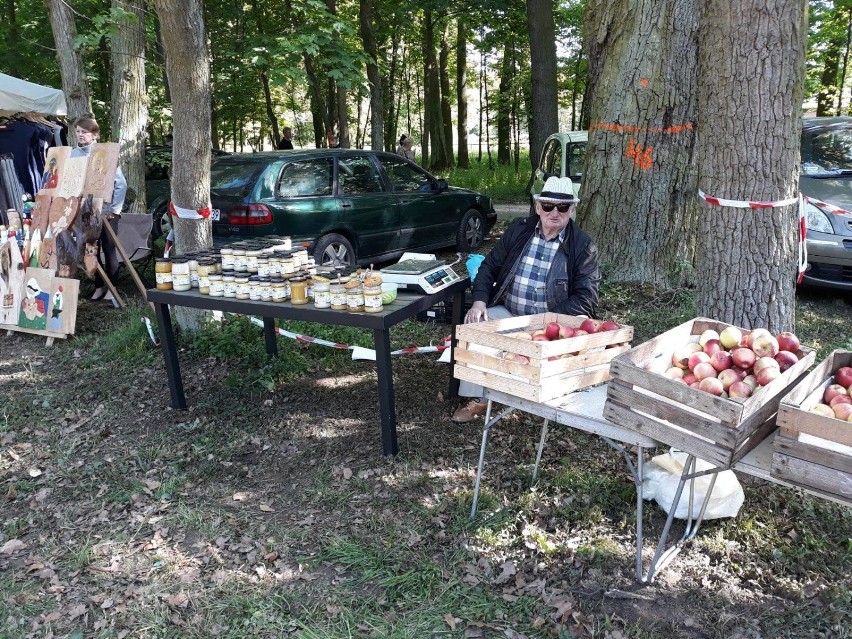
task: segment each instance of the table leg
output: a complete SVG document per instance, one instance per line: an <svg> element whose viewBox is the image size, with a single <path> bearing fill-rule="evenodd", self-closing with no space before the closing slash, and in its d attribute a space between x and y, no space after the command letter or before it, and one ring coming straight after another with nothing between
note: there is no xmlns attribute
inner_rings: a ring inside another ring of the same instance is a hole
<svg viewBox="0 0 852 639"><path fill-rule="evenodd" d="M159 303L154 303L158 324L162 351L163 353L172 407L183 410L187 409L187 405L178 360L172 323L168 305Z"/></svg>
<svg viewBox="0 0 852 639"><path fill-rule="evenodd" d="M464 290L453 295L452 326L451 335L450 370L450 377L448 393L448 397L457 397L459 389L459 380L454 377L454 350L456 343L456 326L462 323L462 319L464 300Z"/></svg>
<svg viewBox="0 0 852 639"><path fill-rule="evenodd" d="M277 356L277 342L275 322L273 318L263 317L263 325L265 341L266 351L270 356Z"/></svg>
<svg viewBox="0 0 852 639"><path fill-rule="evenodd" d="M378 386L378 394L383 447L383 455L396 455L399 451L397 440L394 395L390 348L389 330L377 329L373 330L376 355Z"/></svg>

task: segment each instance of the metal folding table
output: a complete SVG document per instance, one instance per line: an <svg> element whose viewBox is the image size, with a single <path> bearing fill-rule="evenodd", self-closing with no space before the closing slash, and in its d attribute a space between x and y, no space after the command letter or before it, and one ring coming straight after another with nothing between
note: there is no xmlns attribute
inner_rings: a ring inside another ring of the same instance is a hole
<svg viewBox="0 0 852 639"><path fill-rule="evenodd" d="M315 308L313 304L301 305L243 300L202 295L196 291L178 292L152 289L147 291L147 298L155 307L169 387L172 408L186 409L187 405L181 376L169 306L179 306L262 317L266 349L270 355L277 355L277 344L274 319L307 321L325 324L372 329L376 353L379 411L384 455L396 455L398 451L390 343L390 328L430 308L440 302L453 298L452 333L454 342L455 326L461 322L464 291L470 284L469 278L464 278L437 292L423 295L400 290L397 299L378 313L351 313L347 311ZM458 391L458 381L453 378L451 365L449 394L454 397Z"/></svg>

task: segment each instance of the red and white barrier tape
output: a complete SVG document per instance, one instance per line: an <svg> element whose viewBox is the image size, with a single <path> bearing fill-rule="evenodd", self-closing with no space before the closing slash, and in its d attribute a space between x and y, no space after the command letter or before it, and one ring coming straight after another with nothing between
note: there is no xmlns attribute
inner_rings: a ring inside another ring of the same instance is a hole
<svg viewBox="0 0 852 639"><path fill-rule="evenodd" d="M172 215L182 219L207 219L211 214L211 209L209 206L201 209L188 209L176 206L171 200L169 203L169 210Z"/></svg>
<svg viewBox="0 0 852 639"><path fill-rule="evenodd" d="M852 211L846 210L830 204L815 199L807 196L803 196L806 201L828 212L839 215L848 215L852 216Z"/></svg>
<svg viewBox="0 0 852 639"><path fill-rule="evenodd" d="M797 283L802 283L807 266L807 251L806 240L807 228L805 212L805 201L838 214L851 214L846 211L825 203L819 202L801 194L795 197L777 201L748 201L730 200L709 196L699 189L698 196L711 205L747 209L763 209L784 207L798 203L799 209L798 267Z"/></svg>

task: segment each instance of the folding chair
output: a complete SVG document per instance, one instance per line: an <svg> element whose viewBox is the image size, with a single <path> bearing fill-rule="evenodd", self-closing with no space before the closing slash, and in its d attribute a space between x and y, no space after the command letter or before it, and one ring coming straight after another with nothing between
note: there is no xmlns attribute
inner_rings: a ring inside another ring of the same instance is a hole
<svg viewBox="0 0 852 639"><path fill-rule="evenodd" d="M126 264L124 258L119 251L119 258L123 266L129 269L134 269L148 288L153 288L152 284L145 274L154 260L153 244L151 238L153 223L153 217L147 214L139 215L124 214L121 218L117 235L120 243L130 262ZM124 279L120 274L118 280Z"/></svg>

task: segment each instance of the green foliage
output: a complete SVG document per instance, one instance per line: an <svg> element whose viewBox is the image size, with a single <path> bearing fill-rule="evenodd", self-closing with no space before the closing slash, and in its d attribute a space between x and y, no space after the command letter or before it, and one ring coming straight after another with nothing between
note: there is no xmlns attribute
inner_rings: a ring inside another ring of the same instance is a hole
<svg viewBox="0 0 852 639"><path fill-rule="evenodd" d="M523 202L528 199L526 187L531 173L531 168L528 152L522 150L520 163L521 171L516 171L513 165L499 165L495 162L489 167L487 156L482 161L478 161L471 148L471 166L467 169L454 168L444 172L447 181L454 186L476 190L491 196L497 202Z"/></svg>

